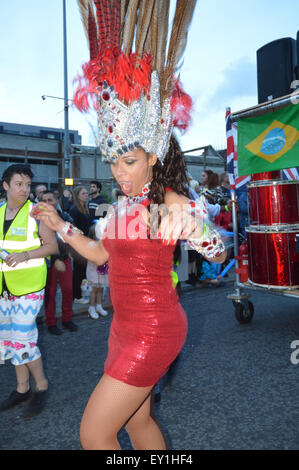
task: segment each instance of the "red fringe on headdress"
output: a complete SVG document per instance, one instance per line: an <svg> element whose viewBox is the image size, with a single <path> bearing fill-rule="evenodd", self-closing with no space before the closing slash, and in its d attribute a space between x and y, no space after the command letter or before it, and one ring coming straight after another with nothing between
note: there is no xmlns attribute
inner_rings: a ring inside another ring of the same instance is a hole
<svg viewBox="0 0 299 470"><path fill-rule="evenodd" d="M184 91L181 83L179 79L177 79L174 90L171 96L171 108L173 115L173 126L179 128L184 133L190 125L192 120L191 115L193 105L192 98Z"/></svg>
<svg viewBox="0 0 299 470"><path fill-rule="evenodd" d="M82 67L83 75L76 78L77 84L73 99L75 106L82 112L87 112L91 104L97 110L97 87L105 81L114 88L119 100L127 104L138 99L143 94L149 93L151 80L151 58L148 54L144 53L142 58L135 53L125 54L120 52L119 48L108 48L104 53L98 55L97 58L86 63Z"/></svg>

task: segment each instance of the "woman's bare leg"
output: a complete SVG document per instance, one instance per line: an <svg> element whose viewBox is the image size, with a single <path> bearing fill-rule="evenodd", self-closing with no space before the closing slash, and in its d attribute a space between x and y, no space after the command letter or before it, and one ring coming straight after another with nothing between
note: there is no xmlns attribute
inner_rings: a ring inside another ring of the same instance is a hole
<svg viewBox="0 0 299 470"><path fill-rule="evenodd" d="M150 395L142 405L135 413L126 424L125 428L129 435L134 449L139 450L166 450L166 443L162 433L158 425L152 417L151 414L151 400L152 396Z"/></svg>
<svg viewBox="0 0 299 470"><path fill-rule="evenodd" d="M103 288L99 287L97 290L96 300L97 304L102 304L102 300Z"/></svg>
<svg viewBox="0 0 299 470"><path fill-rule="evenodd" d="M29 389L30 388L29 377L30 375L29 370L26 364L21 365L15 366L16 375L17 379L17 391L20 393L26 393Z"/></svg>
<svg viewBox="0 0 299 470"><path fill-rule="evenodd" d="M117 439L117 434L124 425L142 404L151 391L152 387L137 387L124 383L113 378L106 374L104 374L92 394L85 409L82 419L80 429L80 439L82 447L86 450L119 450L120 446Z"/></svg>
<svg viewBox="0 0 299 470"><path fill-rule="evenodd" d="M96 292L97 288L93 287L91 292L90 294L90 298L89 302L90 306L95 306L95 304Z"/></svg>
<svg viewBox="0 0 299 470"><path fill-rule="evenodd" d="M34 379L36 387L36 390L40 391L44 391L48 389L48 381L44 373L43 365L41 357L40 357L34 361L27 363L26 365L28 368Z"/></svg>

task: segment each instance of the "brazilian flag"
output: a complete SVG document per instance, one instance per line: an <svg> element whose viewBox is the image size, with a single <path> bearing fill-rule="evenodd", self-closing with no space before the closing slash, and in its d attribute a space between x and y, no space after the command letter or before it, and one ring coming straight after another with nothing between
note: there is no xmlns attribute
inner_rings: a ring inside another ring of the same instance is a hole
<svg viewBox="0 0 299 470"><path fill-rule="evenodd" d="M238 122L238 171L239 175L246 175L295 167L299 165L299 108L298 104L292 104L282 109L259 116L241 119Z"/></svg>

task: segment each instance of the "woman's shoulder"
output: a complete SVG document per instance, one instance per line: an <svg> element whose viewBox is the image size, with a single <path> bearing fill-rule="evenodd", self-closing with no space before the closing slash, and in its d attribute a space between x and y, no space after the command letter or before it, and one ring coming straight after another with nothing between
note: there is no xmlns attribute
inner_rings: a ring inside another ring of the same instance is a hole
<svg viewBox="0 0 299 470"><path fill-rule="evenodd" d="M186 196L179 194L172 189L170 188L166 188L165 193L165 202L167 205L178 204L182 205L188 203L189 199Z"/></svg>
<svg viewBox="0 0 299 470"><path fill-rule="evenodd" d="M81 219L81 213L78 208L74 205L72 205L68 212L74 221L76 225L77 224L78 224Z"/></svg>
<svg viewBox="0 0 299 470"><path fill-rule="evenodd" d="M72 204L69 210L69 212L77 212L78 211L77 207L73 204Z"/></svg>
<svg viewBox="0 0 299 470"><path fill-rule="evenodd" d="M73 216L73 215L78 216L82 214L83 215L84 215L74 203L69 210L68 212Z"/></svg>

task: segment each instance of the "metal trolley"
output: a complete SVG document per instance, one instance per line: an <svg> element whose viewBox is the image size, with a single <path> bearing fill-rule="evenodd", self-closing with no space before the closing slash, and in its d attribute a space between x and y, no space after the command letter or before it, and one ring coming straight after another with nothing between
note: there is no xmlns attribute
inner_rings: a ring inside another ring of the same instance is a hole
<svg viewBox="0 0 299 470"><path fill-rule="evenodd" d="M277 288L265 285L261 286L255 284L250 281L244 282L240 282L239 265L239 240L235 191L231 190L233 206L232 208L234 241L235 273L236 278L234 286L234 292L228 295L227 298L232 300L235 312L235 317L240 324L247 324L251 322L254 315L254 304L249 300L251 294L247 291L254 291L267 293L271 294L299 299L299 287L283 287ZM289 105L292 103L297 104L299 100L299 94L297 91L289 95L274 100L231 114L231 121L236 122L240 118L251 117L269 113ZM299 236L299 224L298 226L298 238Z"/></svg>

